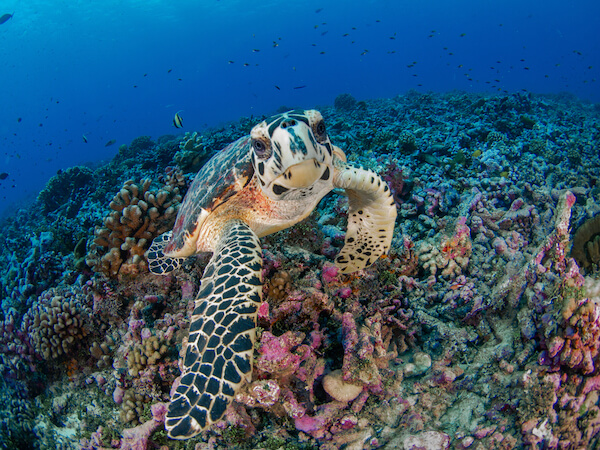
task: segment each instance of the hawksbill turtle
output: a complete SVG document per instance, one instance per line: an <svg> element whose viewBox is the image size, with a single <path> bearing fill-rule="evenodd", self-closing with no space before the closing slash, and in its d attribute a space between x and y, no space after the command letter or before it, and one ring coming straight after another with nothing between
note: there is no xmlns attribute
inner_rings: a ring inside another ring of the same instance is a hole
<svg viewBox="0 0 600 450"><path fill-rule="evenodd" d="M200 252L214 252L204 271L191 319L188 339L182 351L182 373L179 384L172 394L165 423L170 438L189 439L220 419L243 383L251 381L257 312L262 296L262 259L259 238L294 225L308 216L324 196L335 188L344 189L349 199L348 223L344 246L335 261L342 273L351 273L369 266L390 248L397 212L388 185L373 171L355 167L347 162L344 152L330 142L322 116L317 110L295 110L272 117L255 126L250 133L227 146L206 163L196 176L181 206L173 230L155 238L147 254L151 273L165 274L177 268L185 258Z"/></svg>

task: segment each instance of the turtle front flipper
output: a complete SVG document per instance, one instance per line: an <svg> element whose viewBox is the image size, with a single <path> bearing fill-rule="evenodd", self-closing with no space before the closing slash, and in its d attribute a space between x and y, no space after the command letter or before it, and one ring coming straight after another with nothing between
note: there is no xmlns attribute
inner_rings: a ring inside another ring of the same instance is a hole
<svg viewBox="0 0 600 450"><path fill-rule="evenodd" d="M227 407L243 383L251 381L257 311L261 300L262 290L261 272L262 262L260 242L248 225L235 219L224 226L212 258L206 266L192 316L187 345L184 355L181 382L172 396L165 423L170 438L187 439L194 436L222 417Z"/></svg>
<svg viewBox="0 0 600 450"><path fill-rule="evenodd" d="M179 267L186 258L168 257L164 255L163 250L169 241L172 235L171 231L160 235L155 238L147 252L148 267L151 273L159 275L165 275Z"/></svg>
<svg viewBox="0 0 600 450"><path fill-rule="evenodd" d="M382 178L373 171L354 167L336 157L335 164L334 188L344 188L349 200L348 223L344 246L336 258L336 264L343 273L351 273L369 266L390 248L397 213L395 203L388 186Z"/></svg>

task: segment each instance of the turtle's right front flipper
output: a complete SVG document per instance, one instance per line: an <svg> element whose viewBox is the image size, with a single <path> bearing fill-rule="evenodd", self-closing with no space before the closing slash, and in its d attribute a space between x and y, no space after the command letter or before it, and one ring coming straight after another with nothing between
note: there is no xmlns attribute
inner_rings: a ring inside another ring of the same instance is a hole
<svg viewBox="0 0 600 450"><path fill-rule="evenodd" d="M184 358L181 381L171 399L165 423L169 436L174 439L187 439L194 436L223 416L227 407L243 383L251 381L257 311L261 301L262 287L261 273L262 263L262 253L259 240L253 231L243 222L234 220L224 226L214 253L204 272L191 320L189 336Z"/></svg>
<svg viewBox="0 0 600 450"><path fill-rule="evenodd" d="M151 273L159 275L164 275L180 267L185 258L172 257L168 257L164 255L163 251L172 236L172 232L170 231L158 236L154 239L147 253L148 267Z"/></svg>
<svg viewBox="0 0 600 450"><path fill-rule="evenodd" d="M336 258L336 264L343 273L351 273L368 267L390 248L397 214L395 202L385 181L377 173L358 167L354 167L339 157L335 159L336 171L334 179L334 187L345 189L349 201L348 224L344 246Z"/></svg>

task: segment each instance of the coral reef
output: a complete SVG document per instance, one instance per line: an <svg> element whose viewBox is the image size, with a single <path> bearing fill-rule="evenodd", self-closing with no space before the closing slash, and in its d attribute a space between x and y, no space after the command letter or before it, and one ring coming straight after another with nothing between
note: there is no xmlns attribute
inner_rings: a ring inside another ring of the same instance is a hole
<svg viewBox="0 0 600 450"><path fill-rule="evenodd" d="M222 420L189 442L168 441L162 425L171 386L180 373L178 362L201 276L210 254L186 260L183 270L161 278L146 272L144 253L153 237L170 229L191 174L213 153L244 134L261 118L246 118L226 126L184 136L140 137L122 148L112 162L96 169L74 168L58 174L31 208L23 209L6 221L0 247L0 389L0 448L195 448L212 449L290 448L355 449L398 448L508 449L515 448L596 448L600 440L600 286L597 255L597 222L600 205L597 108L569 97L519 94L420 93L413 90L397 97L359 102L344 94L330 107L321 107L332 141L345 150L349 159L386 177L398 206L399 218L390 252L366 270L344 276L331 261L344 244L347 200L332 192L302 224L262 239L264 284L252 380L244 386Z"/></svg>

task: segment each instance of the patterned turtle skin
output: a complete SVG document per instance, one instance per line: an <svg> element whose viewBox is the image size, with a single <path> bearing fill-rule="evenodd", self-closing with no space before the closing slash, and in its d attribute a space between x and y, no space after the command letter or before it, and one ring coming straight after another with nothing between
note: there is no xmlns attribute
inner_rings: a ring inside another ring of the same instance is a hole
<svg viewBox="0 0 600 450"><path fill-rule="evenodd" d="M314 110L294 110L273 117L255 126L250 134L229 145L211 159L196 176L181 206L173 231L156 237L147 253L150 271L156 274L165 274L177 268L186 257L202 252L214 252L204 271L192 314L188 338L182 349L181 378L175 383L165 423L170 438L189 439L220 419L242 385L251 381L257 312L262 296L262 255L259 238L294 225L308 216L324 196L335 188L344 189L349 200L348 223L344 246L336 258L336 264L344 274L367 268L390 248L396 216L396 208L388 186L375 172L349 165L343 151L331 143L321 114Z"/></svg>

